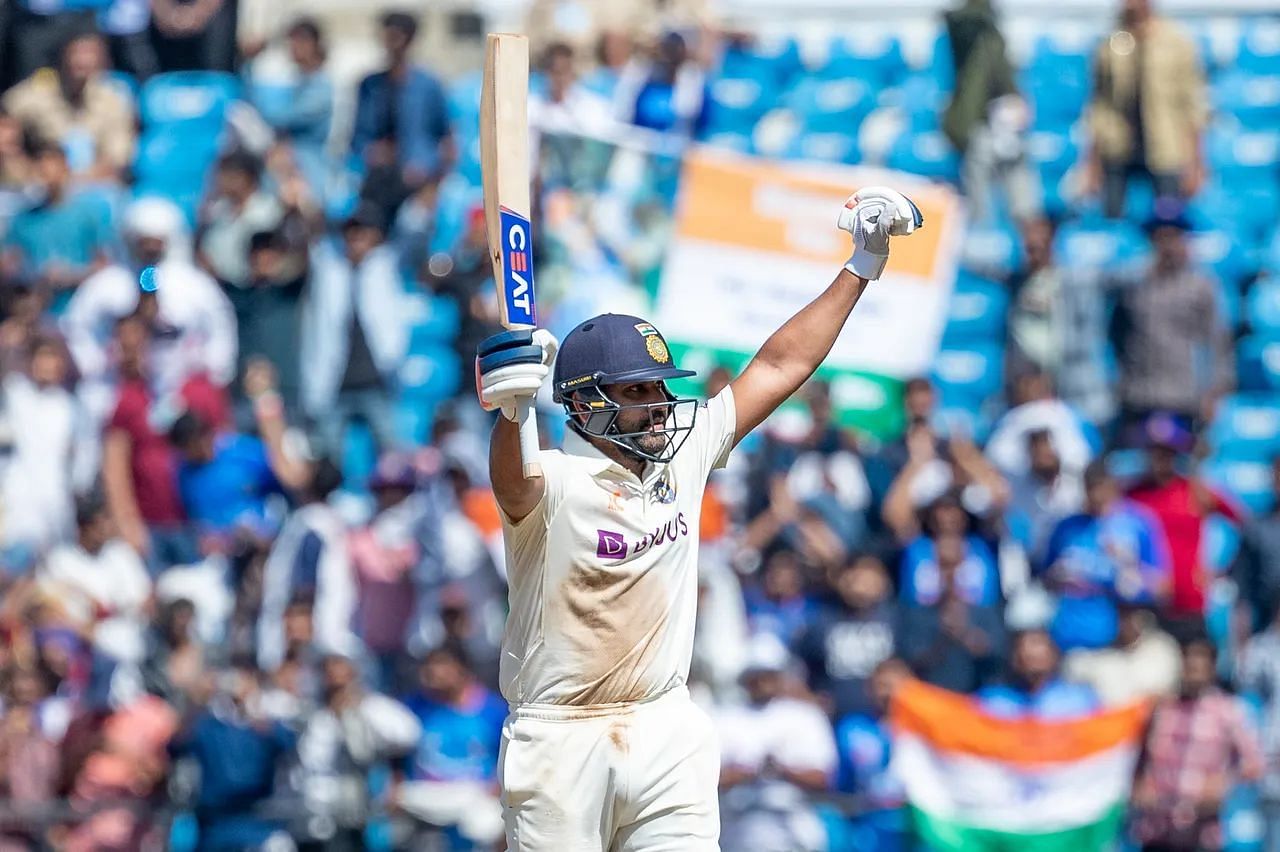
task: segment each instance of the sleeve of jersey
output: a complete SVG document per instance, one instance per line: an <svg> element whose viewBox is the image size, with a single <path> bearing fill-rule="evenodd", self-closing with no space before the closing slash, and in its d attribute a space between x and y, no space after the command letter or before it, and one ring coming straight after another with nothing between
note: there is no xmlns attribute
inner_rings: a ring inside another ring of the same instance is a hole
<svg viewBox="0 0 1280 852"><path fill-rule="evenodd" d="M515 523L499 506L498 510L504 526L509 531L529 535L531 530L545 531L563 498L566 473L563 454L553 451L543 451L539 457L543 471L543 495L540 501L528 515Z"/></svg>
<svg viewBox="0 0 1280 852"><path fill-rule="evenodd" d="M707 473L726 466L734 441L736 430L736 408L732 389L727 385L722 391L703 405L698 413L690 440L700 456L702 469Z"/></svg>

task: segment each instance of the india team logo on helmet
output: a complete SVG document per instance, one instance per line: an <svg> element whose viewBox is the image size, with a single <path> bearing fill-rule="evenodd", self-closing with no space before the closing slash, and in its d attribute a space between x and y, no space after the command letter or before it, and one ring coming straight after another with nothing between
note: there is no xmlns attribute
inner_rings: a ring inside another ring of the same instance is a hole
<svg viewBox="0 0 1280 852"><path fill-rule="evenodd" d="M664 340L655 327L648 323L637 323L634 328L644 337L646 350L652 359L659 364L667 364L671 361L670 353Z"/></svg>

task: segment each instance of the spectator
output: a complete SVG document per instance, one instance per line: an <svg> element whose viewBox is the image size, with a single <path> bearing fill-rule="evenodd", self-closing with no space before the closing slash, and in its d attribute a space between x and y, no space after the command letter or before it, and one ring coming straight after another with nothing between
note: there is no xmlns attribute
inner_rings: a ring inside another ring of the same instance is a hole
<svg viewBox="0 0 1280 852"><path fill-rule="evenodd" d="M76 506L77 537L75 543L60 546L50 554L43 569L44 578L58 585L66 606L79 608L79 621L92 633L95 649L121 662L141 663L145 653L144 633L147 625L144 610L151 596L151 580L136 552L117 537L113 522L104 500L97 493L81 499Z"/></svg>
<svg viewBox="0 0 1280 852"><path fill-rule="evenodd" d="M939 598L935 604L906 607L898 645L903 658L922 680L958 692L970 693L993 678L1004 655L1005 637L1001 613L995 605L974 605L962 594L956 583L965 561L966 540L959 535L949 534L936 538L936 553L943 584Z"/></svg>
<svg viewBox="0 0 1280 852"><path fill-rule="evenodd" d="M350 642L352 617L355 609L356 595L353 571L347 549L347 526L328 500L342 485L341 471L329 460L323 459L310 465L305 482L299 493L299 507L288 517L273 544L264 567L262 606L258 622L258 663L263 671L273 671L285 660L287 649L282 622L286 609L296 602L305 600L322 641Z"/></svg>
<svg viewBox="0 0 1280 852"><path fill-rule="evenodd" d="M778 548L769 555L761 572L761 581L758 588L749 588L746 593L746 608L749 627L753 633L771 633L789 647L818 612L818 608L812 598L807 594L804 567L796 553L788 548Z"/></svg>
<svg viewBox="0 0 1280 852"><path fill-rule="evenodd" d="M1064 665L1064 675L1067 680L1088 685L1095 691L1105 706L1116 706L1142 700L1163 698L1176 692L1180 665L1180 657L1176 641L1158 627L1150 605L1141 601L1122 601L1118 607L1118 624L1115 641L1110 647L1096 650L1078 649L1067 653Z"/></svg>
<svg viewBox="0 0 1280 852"><path fill-rule="evenodd" d="M409 758L405 778L394 793L395 805L412 820L440 827L455 827L467 843L491 845L503 837L500 806L495 794L497 766L502 727L507 714L506 702L477 682L460 653L442 647L427 654L420 669L420 691L406 698L404 702L422 724L422 737L413 755Z"/></svg>
<svg viewBox="0 0 1280 852"><path fill-rule="evenodd" d="M236 372L242 379L250 362L261 359L270 364L278 378L280 392L291 420L300 415L299 402L299 363L298 353L302 304L306 291L306 272L293 269L289 261L287 241L278 231L263 231L251 236L249 257L250 277L247 287L229 290L228 294L235 311L239 354Z"/></svg>
<svg viewBox="0 0 1280 852"><path fill-rule="evenodd" d="M215 71L230 72L234 70L236 59L236 0L152 0L152 39L162 71Z"/></svg>
<svg viewBox="0 0 1280 852"><path fill-rule="evenodd" d="M1162 701L1154 711L1136 774L1132 797L1135 833L1145 850L1182 849L1218 850L1224 847L1219 815L1226 798L1237 782L1259 780L1264 762L1257 740L1239 702L1216 686L1217 651L1208 639L1192 638L1182 645L1181 683L1178 694Z"/></svg>
<svg viewBox="0 0 1280 852"><path fill-rule="evenodd" d="M1060 677L1060 650L1045 630L1031 629L1016 634L1012 641L1009 682L1004 685L984 687L977 696L986 711L999 717L1015 719L1028 717L1050 720L1057 720L1082 716L1095 712L1100 707L1098 697L1089 686L1067 682Z"/></svg>
<svg viewBox="0 0 1280 852"><path fill-rule="evenodd" d="M1201 135L1208 117L1203 71L1194 43L1171 22L1154 14L1154 0L1123 0L1118 28L1100 44L1094 58L1092 100L1087 110L1091 138L1086 181L1088 192L1102 191L1103 212L1113 219L1124 214L1128 179L1135 174L1150 178L1158 196L1193 196L1204 182L1204 168Z"/></svg>
<svg viewBox="0 0 1280 852"><path fill-rule="evenodd" d="M894 653L898 626L898 613L894 602L887 568L878 557L861 554L837 572L833 583L835 595L832 603L819 612L809 627L796 641L795 646L808 669L813 690L828 696L836 718L857 712L865 712L871 703L866 684L876 666Z"/></svg>
<svg viewBox="0 0 1280 852"><path fill-rule="evenodd" d="M206 422L221 423L226 421L225 402L220 392L200 375L187 380L177 392L162 396L152 392L150 354L152 330L142 315L136 313L117 322L115 338L120 384L116 404L106 427L103 451L103 486L121 536L147 560L153 573L172 565L189 564L197 560L196 547L186 523L186 517L178 490L176 461L165 435L179 407L200 411Z"/></svg>
<svg viewBox="0 0 1280 852"><path fill-rule="evenodd" d="M726 848L751 852L774 849L816 850L826 847L825 832L806 796L829 788L839 761L829 722L817 707L788 696L788 654L777 638L764 634L753 638L742 678L748 700L746 705L719 708L714 719L720 734L722 768L720 778L722 827L721 844Z"/></svg>
<svg viewBox="0 0 1280 852"><path fill-rule="evenodd" d="M316 837L335 849L363 849L362 831L369 818L370 802L367 775L372 768L412 753L423 733L418 718L401 703L382 694L366 692L360 683L352 648L341 649L331 649L322 664L323 702L307 721L298 743L304 800L309 811L333 829L332 835Z"/></svg>
<svg viewBox="0 0 1280 852"><path fill-rule="evenodd" d="M196 608L189 599L180 598L158 606L155 620L148 632L147 641L147 655L142 667L142 679L147 691L161 697L181 711L185 711L193 700L198 701L206 697L203 693L206 680L206 652L199 640L196 628Z"/></svg>
<svg viewBox="0 0 1280 852"><path fill-rule="evenodd" d="M574 48L565 42L556 42L547 47L542 63L547 82L546 94L530 95L530 124L536 134L580 134L607 129L611 126L610 105L608 100L579 83ZM535 163L538 160L535 147Z"/></svg>
<svg viewBox="0 0 1280 852"><path fill-rule="evenodd" d="M112 338L117 320L138 310L140 305L154 306L153 322L158 332L153 339L156 390L163 394L174 391L190 378L201 374L217 386L226 386L234 377L237 337L230 303L211 278L192 263L190 237L183 214L171 201L153 196L136 201L126 209L122 228L127 251L126 261L111 265L89 276L73 296L61 321L82 380L81 395L97 422L107 418L119 378L110 359ZM140 278L146 269L153 269L150 292L140 288Z"/></svg>
<svg viewBox="0 0 1280 852"><path fill-rule="evenodd" d="M28 346L27 368L7 374L0 385L3 398L0 419L10 439L9 453L0 469L0 496L4 507L3 542L6 549L38 556L56 544L70 539L74 529L73 494L90 486L97 463L98 449L96 436L75 396L67 388L70 370L65 345L55 337L36 334Z"/></svg>
<svg viewBox="0 0 1280 852"><path fill-rule="evenodd" d="M1260 731L1265 770L1260 791L1266 830L1263 848L1269 852L1273 852L1280 847L1280 781L1280 714L1280 610L1273 610L1272 618L1263 631L1248 640L1238 660L1235 673L1235 684L1242 695L1261 704Z"/></svg>
<svg viewBox="0 0 1280 852"><path fill-rule="evenodd" d="M1186 233L1191 224L1179 203L1160 198L1146 226L1154 251L1154 260L1139 283L1125 289L1113 315L1110 333L1115 346L1120 369L1120 398L1124 428L1138 427L1152 412L1163 411L1182 417L1187 428L1201 418L1208 422L1218 398L1230 390L1234 382L1234 359L1230 332L1219 310L1218 285L1191 264Z"/></svg>
<svg viewBox="0 0 1280 852"><path fill-rule="evenodd" d="M318 193L323 190L327 176L327 147L331 128L334 104L334 91L332 81L324 68L327 57L326 39L318 21L307 15L292 21L285 33L288 52L293 68L289 81L285 87L264 88L255 74L250 81L250 97L261 116L275 131L278 138L288 141L311 188ZM254 57L264 45L260 43L245 52L248 58Z"/></svg>
<svg viewBox="0 0 1280 852"><path fill-rule="evenodd" d="M42 673L35 669L15 667L6 672L7 688L4 695L3 714L0 718L0 786L5 802L19 811L50 805L56 796L60 770L57 741L43 731L39 722L39 706L48 693L47 683ZM41 839L30 822L20 819L7 818L0 821L0 848L8 852L39 847Z"/></svg>
<svg viewBox="0 0 1280 852"><path fill-rule="evenodd" d="M429 180L446 173L454 157L446 94L438 79L429 71L412 63L409 55L419 28L418 19L407 12L385 12L380 19L383 46L387 55L387 68L364 78L359 85L351 146L352 153L364 164L367 179L361 195L380 205L386 217L407 197Z"/></svg>
<svg viewBox="0 0 1280 852"><path fill-rule="evenodd" d="M128 74L142 84L160 71L159 62L149 33L152 16L152 5L150 0L108 0L97 16L99 29L106 38L111 66L117 71Z"/></svg>
<svg viewBox="0 0 1280 852"><path fill-rule="evenodd" d="M356 416L366 421L381 451L395 446L388 393L408 342L403 293L395 252L385 242L385 221L376 207L363 203L342 226L342 252L326 242L318 244L312 252L310 294L303 311L300 353L304 410L313 421L316 441L323 452L336 454L342 451L345 428Z"/></svg>
<svg viewBox="0 0 1280 852"><path fill-rule="evenodd" d="M72 36L62 48L60 62L56 71L40 69L3 95L4 109L23 124L30 127L42 142L59 146L63 149L71 172L81 181L120 183L132 164L136 137L136 125L132 105L103 79L107 56L102 38L95 33L87 32Z"/></svg>
<svg viewBox="0 0 1280 852"><path fill-rule="evenodd" d="M222 157L216 165L211 194L202 204L197 240L197 259L225 288L244 288L251 278L249 258L252 237L255 233L280 229L287 212L278 197L262 185L263 164L255 155L240 150L233 150Z"/></svg>
<svg viewBox="0 0 1280 852"><path fill-rule="evenodd" d="M996 606L1001 598L1000 577L994 553L983 539L970 531L970 519L956 493L947 493L935 500L925 511L924 533L913 539L903 552L900 575L900 596L906 606L929 606L940 602L948 588L957 596L971 604L982 606Z"/></svg>
<svg viewBox="0 0 1280 852"><path fill-rule="evenodd" d="M1064 468L1052 433L1048 430L1034 430L1025 434L1029 466L1026 471L1010 477L1011 496L1006 516L1010 526L1016 529L1032 564L1043 564L1051 535L1061 521L1082 511L1084 503L1084 485L1080 469Z"/></svg>
<svg viewBox="0 0 1280 852"><path fill-rule="evenodd" d="M709 90L705 72L692 57L684 36L676 32L668 32L658 41L650 61L644 62L632 61L623 72L618 82L614 101L615 111L620 120L647 129L690 137L698 135L705 129L709 113Z"/></svg>
<svg viewBox="0 0 1280 852"><path fill-rule="evenodd" d="M0 269L23 275L52 294L56 311L64 307L73 292L85 278L108 262L111 240L108 229L107 212L102 204L88 195L72 192L67 158L62 149L51 143L41 143L32 152L42 197L37 204L15 215L4 241L0 262Z"/></svg>
<svg viewBox="0 0 1280 852"><path fill-rule="evenodd" d="M1239 525L1243 519L1242 512L1199 479L1178 474L1178 457L1192 449L1193 438L1173 417L1154 415L1145 423L1148 465L1147 477L1129 492L1130 499L1149 510L1159 521L1167 541L1171 567L1170 614L1179 619L1189 619L1194 625L1205 612L1208 579L1201 552L1205 520L1212 514L1220 514Z"/></svg>
<svg viewBox="0 0 1280 852"><path fill-rule="evenodd" d="M1084 422L1074 409L1055 395L1051 378L1047 372L1026 371L1014 379L1011 398L1011 408L997 422L987 443L986 454L994 466L1007 477L1028 471L1027 435L1043 429L1049 433L1062 465L1079 473L1093 457L1094 448Z"/></svg>
<svg viewBox="0 0 1280 852"><path fill-rule="evenodd" d="M901 658L891 657L878 664L869 683L872 703L867 713L851 715L838 721L836 727L836 742L839 755L837 791L859 797L859 812L852 819L854 833L852 848L874 850L881 852L901 852L913 848L902 783L891 766L892 735L888 720L890 699L897 685L911 676L911 671Z"/></svg>
<svg viewBox="0 0 1280 852"><path fill-rule="evenodd" d="M296 736L281 723L262 716L260 710L261 687L258 674L247 660L234 660L230 669L219 675L217 688L207 708L200 711L172 745L175 756L188 759L199 769L199 787L193 807L202 849L256 848L275 836L284 834L281 822L266 815L264 806L276 793L277 768L295 746Z"/></svg>
<svg viewBox="0 0 1280 852"><path fill-rule="evenodd" d="M1267 625L1280 604L1280 454L1271 459L1271 470L1273 501L1270 510L1257 516L1246 518L1242 524L1240 548L1231 572L1239 590L1239 597L1251 610L1249 628L1258 630Z"/></svg>
<svg viewBox="0 0 1280 852"><path fill-rule="evenodd" d="M0 106L0 229L6 230L10 220L27 202L26 192L36 178L34 163L28 154L27 134L19 120Z"/></svg>
<svg viewBox="0 0 1280 852"><path fill-rule="evenodd" d="M1091 463L1084 473L1085 505L1083 513L1066 518L1054 529L1040 570L1044 583L1059 597L1051 631L1054 639L1064 650L1107 647L1115 640L1117 629L1116 601L1166 600L1170 582L1170 564L1167 541L1156 517L1147 508L1123 497L1117 484L1108 472L1104 460Z"/></svg>
<svg viewBox="0 0 1280 852"><path fill-rule="evenodd" d="M997 180L1003 184L1008 207L1015 220L1026 223L1038 215L1041 204L1039 184L1026 161L1025 135L1030 123L1029 106L1019 93L1003 38L990 0L964 0L959 6L944 13L955 70L956 89L943 117L943 129L963 157L964 187L973 217L983 221L994 214L990 188Z"/></svg>

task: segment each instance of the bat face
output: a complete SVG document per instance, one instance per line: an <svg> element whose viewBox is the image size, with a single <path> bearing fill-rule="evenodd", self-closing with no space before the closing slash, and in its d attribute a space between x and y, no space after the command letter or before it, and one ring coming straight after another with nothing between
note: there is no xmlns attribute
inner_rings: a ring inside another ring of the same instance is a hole
<svg viewBox="0 0 1280 852"><path fill-rule="evenodd" d="M500 209L500 220L502 280L500 286L503 309L508 325L537 325L531 245L531 224L528 218L502 205Z"/></svg>

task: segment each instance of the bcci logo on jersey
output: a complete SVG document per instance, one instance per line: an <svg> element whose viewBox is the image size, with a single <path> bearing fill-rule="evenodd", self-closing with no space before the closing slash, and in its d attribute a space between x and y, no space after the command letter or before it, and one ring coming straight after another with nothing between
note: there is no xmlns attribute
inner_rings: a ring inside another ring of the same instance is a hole
<svg viewBox="0 0 1280 852"><path fill-rule="evenodd" d="M616 560L625 559L628 555L636 556L650 549L688 535L690 529L682 511L675 518L645 535L638 541L628 543L624 534L598 528L597 557L606 560Z"/></svg>
<svg viewBox="0 0 1280 852"><path fill-rule="evenodd" d="M500 211L500 228L502 245L504 278L502 289L508 321L512 323L537 325L534 297L534 282L531 257L531 227L528 219L504 207Z"/></svg>

